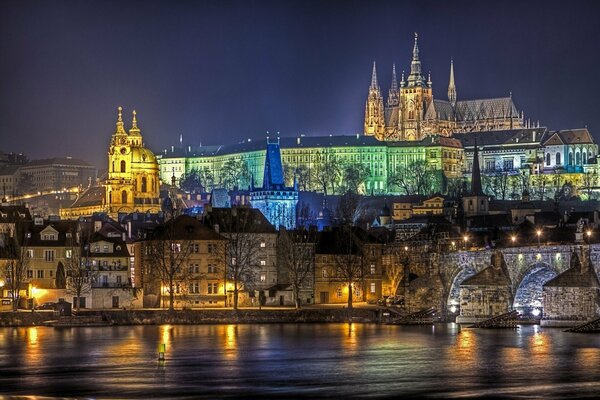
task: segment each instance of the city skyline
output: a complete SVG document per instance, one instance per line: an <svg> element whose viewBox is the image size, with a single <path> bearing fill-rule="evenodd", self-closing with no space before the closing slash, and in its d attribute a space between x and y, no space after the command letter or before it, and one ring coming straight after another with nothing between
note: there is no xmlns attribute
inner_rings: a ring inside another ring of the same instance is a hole
<svg viewBox="0 0 600 400"><path fill-rule="evenodd" d="M591 3L583 2L564 11L562 3L551 3L540 10L538 3L502 2L493 6L462 2L461 7L435 2L418 6L414 3L327 3L319 9L302 6L306 3L262 3L178 3L152 2L143 8L136 3L103 2L99 3L3 3L0 48L5 55L0 63L0 72L6 78L0 103L2 151L24 152L32 158L68 155L83 158L104 169L106 155L96 149L106 147L113 129L114 109L121 104L127 117L135 108L147 145L156 152L178 142L180 134L189 145L227 143L265 136L267 131L280 132L282 136L355 134L362 131L364 102L370 80L372 61L376 61L382 91L387 92L394 62L398 73L409 70L413 33L418 31L424 72L431 71L434 98L446 99L450 62L453 57L458 99L507 96L511 92L518 108L525 111L525 117L554 129L588 126L593 135L597 123L592 100L600 82L593 70L597 56L592 50L598 27L591 23ZM533 29L525 20L536 9L539 28Z"/></svg>

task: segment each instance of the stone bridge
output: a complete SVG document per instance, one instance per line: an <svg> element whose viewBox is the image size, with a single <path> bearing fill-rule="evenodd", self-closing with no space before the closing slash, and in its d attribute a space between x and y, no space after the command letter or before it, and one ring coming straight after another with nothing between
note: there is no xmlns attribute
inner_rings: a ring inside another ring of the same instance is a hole
<svg viewBox="0 0 600 400"><path fill-rule="evenodd" d="M429 253L421 263L411 264L410 271L415 278L408 281L404 280L399 288L399 293L404 295L406 305L410 312L430 307L434 307L442 311L443 316L447 314L451 306L459 304L459 289L462 282L490 265L493 249L488 250L457 251L441 254ZM518 309L541 307L542 285L570 267L571 253L582 250L586 255L589 250L591 259L596 271L600 276L600 244L585 245L573 244L512 247L500 249L504 256L511 282L514 297L513 308Z"/></svg>

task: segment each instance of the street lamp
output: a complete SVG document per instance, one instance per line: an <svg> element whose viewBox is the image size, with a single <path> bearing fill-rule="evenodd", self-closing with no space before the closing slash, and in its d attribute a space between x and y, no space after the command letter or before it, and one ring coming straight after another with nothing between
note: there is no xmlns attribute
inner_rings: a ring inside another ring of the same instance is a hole
<svg viewBox="0 0 600 400"><path fill-rule="evenodd" d="M469 239L467 235L466 234L463 238L464 242L464 246L465 250L466 250L468 239Z"/></svg>
<svg viewBox="0 0 600 400"><path fill-rule="evenodd" d="M540 245L540 239L542 232L539 228L537 231L536 229L536 233L538 240L538 248Z"/></svg>
<svg viewBox="0 0 600 400"><path fill-rule="evenodd" d="M513 245L514 245L516 241L516 237L515 235L511 235L511 241Z"/></svg>

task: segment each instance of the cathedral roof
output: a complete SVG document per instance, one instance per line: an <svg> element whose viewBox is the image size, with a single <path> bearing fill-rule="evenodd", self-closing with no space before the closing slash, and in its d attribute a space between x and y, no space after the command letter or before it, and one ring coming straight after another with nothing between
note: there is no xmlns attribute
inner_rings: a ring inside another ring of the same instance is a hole
<svg viewBox="0 0 600 400"><path fill-rule="evenodd" d="M429 104L425 116L425 120L438 119L449 121L454 121L455 113L451 103L447 101L435 99Z"/></svg>
<svg viewBox="0 0 600 400"><path fill-rule="evenodd" d="M518 117L518 112L511 97L505 97L503 98L498 98L482 99L458 101L456 103L455 111L456 119L459 121L471 121L483 119L498 119L510 117Z"/></svg>

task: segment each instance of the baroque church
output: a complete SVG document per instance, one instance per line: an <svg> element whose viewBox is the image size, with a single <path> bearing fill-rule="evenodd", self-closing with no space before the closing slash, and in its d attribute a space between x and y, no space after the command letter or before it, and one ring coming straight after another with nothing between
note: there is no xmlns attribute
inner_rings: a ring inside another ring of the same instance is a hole
<svg viewBox="0 0 600 400"><path fill-rule="evenodd" d="M392 81L385 106L381 90L378 84L376 64L373 64L372 77L365 108L364 134L380 140L401 141L416 141L432 135L450 136L454 133L516 129L524 127L523 114L519 115L511 96L499 98L468 100L458 100L454 77L454 66L451 60L447 100L433 99L431 75L425 78L419 56L418 36L415 32L414 45L410 73L405 81L404 71L398 84L395 65L392 70Z"/></svg>
<svg viewBox="0 0 600 400"><path fill-rule="evenodd" d="M90 187L81 194L70 207L61 209L61 217L70 219L89 216L95 213L106 213L111 217L117 219L119 215L128 214L133 212L158 213L161 207L159 196L160 191L159 168L155 155L144 146L142 134L137 124L136 110L133 111L132 126L128 133L125 129L122 114L122 107L118 107L118 114L115 131L112 136L108 153L108 169L107 178L103 185Z"/></svg>

